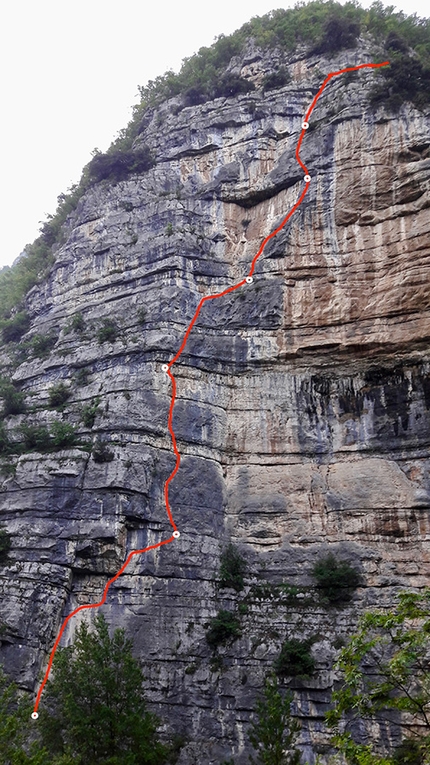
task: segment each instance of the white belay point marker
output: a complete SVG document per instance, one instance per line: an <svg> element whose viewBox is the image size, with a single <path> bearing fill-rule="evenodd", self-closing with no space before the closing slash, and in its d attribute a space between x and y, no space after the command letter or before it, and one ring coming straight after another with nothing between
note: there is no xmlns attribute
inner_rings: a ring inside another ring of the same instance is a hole
<svg viewBox="0 0 430 765"><path fill-rule="evenodd" d="M175 538L179 538L180 536L180 532L176 530L176 531L173 532L173 537Z"/></svg>
<svg viewBox="0 0 430 765"><path fill-rule="evenodd" d="M253 283L253 277L251 276L247 276L245 280L247 284L249 284Z"/></svg>
<svg viewBox="0 0 430 765"><path fill-rule="evenodd" d="M305 183L309 183L311 180L311 176L309 175L305 175L304 178Z"/></svg>
<svg viewBox="0 0 430 765"><path fill-rule="evenodd" d="M37 712L32 712L31 717L34 720L38 719L39 716Z"/></svg>
<svg viewBox="0 0 430 765"><path fill-rule="evenodd" d="M309 127L309 123L307 121L303 121L302 125L302 129L307 130Z"/></svg>
<svg viewBox="0 0 430 765"><path fill-rule="evenodd" d="M167 364L163 364L161 368L163 372L166 372L167 373L169 368Z"/></svg>

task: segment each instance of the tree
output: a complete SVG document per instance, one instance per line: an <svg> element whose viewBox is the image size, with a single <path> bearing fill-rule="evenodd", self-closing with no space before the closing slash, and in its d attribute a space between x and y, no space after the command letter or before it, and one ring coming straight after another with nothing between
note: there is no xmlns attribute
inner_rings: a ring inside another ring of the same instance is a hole
<svg viewBox="0 0 430 765"><path fill-rule="evenodd" d="M342 650L336 665L342 675L341 687L331 696L335 707L327 715L328 724L334 731L333 741L349 762L358 765L402 763L428 763L430 756L430 587L420 593L402 592L394 609L388 612L372 611L362 615L357 632ZM397 748L381 745L382 740L397 740ZM389 737L380 735L387 732L391 733Z"/></svg>
<svg viewBox="0 0 430 765"><path fill-rule="evenodd" d="M75 641L71 646L58 650L53 665L53 678L47 684L40 719L42 740L51 755L69 756L76 765L158 765L166 761L168 747L160 743L156 733L159 722L155 715L147 711L142 689L143 675L138 662L133 658L131 641L127 640L123 629L117 629L111 639L106 621L101 614L95 618L95 630L90 632L85 622L77 629Z"/></svg>
<svg viewBox="0 0 430 765"><path fill-rule="evenodd" d="M263 694L264 698L257 701L255 709L257 716L257 720L251 723L251 731L249 739L258 756L257 762L250 756L251 763L265 765L300 765L300 751L293 747L300 728L298 721L291 718L291 708L292 694L288 693L283 698L278 688L277 678L273 674L266 677Z"/></svg>
<svg viewBox="0 0 430 765"><path fill-rule="evenodd" d="M47 750L41 749L37 742L30 742L32 731L29 723L31 707L24 699L19 696L17 686L7 678L0 667L0 762L4 765L48 765Z"/></svg>

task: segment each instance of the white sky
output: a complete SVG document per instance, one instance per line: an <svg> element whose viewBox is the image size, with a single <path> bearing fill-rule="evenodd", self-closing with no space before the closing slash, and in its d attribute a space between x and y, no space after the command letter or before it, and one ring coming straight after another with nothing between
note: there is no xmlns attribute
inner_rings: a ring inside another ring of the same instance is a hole
<svg viewBox="0 0 430 765"><path fill-rule="evenodd" d="M57 196L79 180L83 166L88 162L95 147L105 151L120 129L126 126L131 116L131 106L138 101L138 87L171 68L177 72L183 58L212 43L218 34L230 34L253 16L262 15L275 8L293 6L294 0L216 0L210 3L199 0L76 0L3 0L0 12L0 77L2 101L2 117L0 121L1 175L0 223L1 227L0 266L11 263L27 244L37 237L40 222L56 210ZM396 9L428 17L428 0L393 0Z"/></svg>

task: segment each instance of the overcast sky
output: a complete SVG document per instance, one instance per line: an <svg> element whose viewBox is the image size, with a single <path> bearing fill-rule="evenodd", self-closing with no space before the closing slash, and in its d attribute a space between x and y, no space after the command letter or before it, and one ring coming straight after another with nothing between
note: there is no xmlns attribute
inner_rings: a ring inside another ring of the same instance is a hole
<svg viewBox="0 0 430 765"><path fill-rule="evenodd" d="M0 16L0 70L2 102L1 137L1 233L0 266L11 263L38 234L39 222L56 209L57 196L79 180L83 166L89 161L94 147L105 151L118 132L131 118L131 106L138 101L138 87L169 69L178 70L183 58L212 43L216 35L231 33L254 15L262 15L275 8L293 6L294 2L274 0L218 0L207 2L200 0L72 0L3 0ZM396 9L428 16L428 0L399 0Z"/></svg>

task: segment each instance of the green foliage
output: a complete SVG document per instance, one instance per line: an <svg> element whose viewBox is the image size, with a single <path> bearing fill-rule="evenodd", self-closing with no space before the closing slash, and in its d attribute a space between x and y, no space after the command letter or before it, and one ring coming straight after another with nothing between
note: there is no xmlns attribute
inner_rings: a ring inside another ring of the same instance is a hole
<svg viewBox="0 0 430 765"><path fill-rule="evenodd" d="M114 454L108 447L107 442L97 439L93 445L92 452L93 459L97 463L103 463L112 461L114 458Z"/></svg>
<svg viewBox="0 0 430 765"><path fill-rule="evenodd" d="M84 180L77 186L72 186L66 194L60 194L57 200L58 205L55 215L49 215L47 221L42 225L41 234L32 244L26 245L24 253L12 267L5 267L0 272L0 316L7 319L12 308L20 305L26 293L38 282L45 278L54 259L52 249L62 243L64 234L63 224L69 215L76 207L86 188Z"/></svg>
<svg viewBox="0 0 430 765"><path fill-rule="evenodd" d="M290 82L291 78L288 70L284 67L280 67L280 68L264 78L262 84L264 92L265 91L281 88Z"/></svg>
<svg viewBox="0 0 430 765"><path fill-rule="evenodd" d="M51 439L51 447L54 449L58 449L69 448L77 444L77 440L76 429L70 424L58 421L52 423L50 431Z"/></svg>
<svg viewBox="0 0 430 765"><path fill-rule="evenodd" d="M17 342L19 341L23 334L27 332L30 327L30 318L26 312L20 312L11 318L2 322L2 338L4 343ZM0 271L0 280L1 278L2 271Z"/></svg>
<svg viewBox="0 0 430 765"><path fill-rule="evenodd" d="M255 709L257 720L251 723L251 731L248 737L257 754L257 760L251 757L250 761L256 765L299 765L301 756L300 751L294 747L300 728L299 722L291 718L291 710L292 694L288 694L283 697L279 691L277 677L272 675L266 678L264 687L263 698L257 701Z"/></svg>
<svg viewBox="0 0 430 765"><path fill-rule="evenodd" d="M50 431L46 426L36 425L30 425L27 423L23 423L20 428L23 440L23 448L25 451L46 452L53 451L64 448L68 448L77 444L76 430L72 425L58 421L54 421L51 425Z"/></svg>
<svg viewBox="0 0 430 765"><path fill-rule="evenodd" d="M229 641L233 641L241 636L240 622L234 614L229 611L224 610L220 610L216 617L211 619L209 628L206 634L206 640L209 645L214 648Z"/></svg>
<svg viewBox="0 0 430 765"><path fill-rule="evenodd" d="M424 753L419 741L413 738L406 738L395 750L393 757L393 762L396 765L424 765Z"/></svg>
<svg viewBox="0 0 430 765"><path fill-rule="evenodd" d="M43 452L49 450L50 444L50 437L49 430L44 426L34 425L30 425L27 423L23 423L20 428L22 435L25 450L32 451Z"/></svg>
<svg viewBox="0 0 430 765"><path fill-rule="evenodd" d="M360 573L347 562L342 560L339 560L331 553L325 557L317 561L313 568L312 573L317 581L317 586L320 590L325 598L331 603L339 603L349 600L351 596L352 590L358 586L360 582Z"/></svg>
<svg viewBox="0 0 430 765"><path fill-rule="evenodd" d="M247 570L247 565L246 561L239 551L236 546L230 543L220 556L220 569L219 574L220 578L219 587L230 587L234 589L238 592L242 590L244 586L244 576Z"/></svg>
<svg viewBox="0 0 430 765"><path fill-rule="evenodd" d="M71 395L71 389L62 382L54 386L49 389L49 407L59 410L63 410L65 404Z"/></svg>
<svg viewBox="0 0 430 765"><path fill-rule="evenodd" d="M100 412L99 406L100 402L100 397L96 397L92 402L82 407L82 421L86 427L91 428L94 426L95 418Z"/></svg>
<svg viewBox="0 0 430 765"><path fill-rule="evenodd" d="M18 693L16 685L10 681L0 667L0 762L4 765L51 765L47 757L47 752L35 742L31 742L30 713L30 706Z"/></svg>
<svg viewBox="0 0 430 765"><path fill-rule="evenodd" d="M140 308L138 312L138 321L140 325L144 325L146 323L147 319L147 310L144 308Z"/></svg>
<svg viewBox="0 0 430 765"><path fill-rule="evenodd" d="M151 151L146 145L136 150L123 150L109 151L105 154L101 153L97 153L90 162L87 169L90 182L95 184L103 180L117 182L125 179L132 174L142 173L147 171L154 166L155 161Z"/></svg>
<svg viewBox="0 0 430 765"><path fill-rule="evenodd" d="M304 641L294 638L287 640L283 643L279 657L274 662L275 673L281 677L308 677L315 673L315 662L310 651L311 641L307 640Z"/></svg>
<svg viewBox="0 0 430 765"><path fill-rule="evenodd" d="M349 762L384 763L408 762L427 761L430 753L430 723L428 717L430 698L430 588L426 588L420 593L400 592L397 605L390 611L370 611L361 617L357 633L352 636L340 654L336 666L342 675L341 686L332 696L333 708L327 715L327 723L333 730L333 741ZM360 742L356 741L351 732L357 721L367 721L371 724L387 725L401 734L403 741L400 748L393 752L383 750L374 739L370 732L366 740L362 723L360 727ZM421 730L421 738L416 738L416 730ZM410 738L415 738L416 743L411 742Z"/></svg>
<svg viewBox="0 0 430 765"><path fill-rule="evenodd" d="M5 378L0 378L0 397L3 401L3 411L2 413L3 417L22 413L25 409L25 402L24 395L19 391L17 389L14 384Z"/></svg>
<svg viewBox="0 0 430 765"><path fill-rule="evenodd" d="M111 638L104 616L96 615L94 622L94 631L90 632L86 623L77 628L74 642L70 647L58 649L54 660L53 673L45 689L44 700L39 719L43 742L51 755L72 755L75 765L160 765L168 760L168 747L160 743L157 735L158 719L147 711L142 688L143 674L138 662L133 658L131 641L127 640L123 629L117 629Z"/></svg>
<svg viewBox="0 0 430 765"><path fill-rule="evenodd" d="M169 222L166 226L166 236L170 237L171 236L173 235L174 231L173 226L171 222Z"/></svg>
<svg viewBox="0 0 430 765"><path fill-rule="evenodd" d="M337 52L343 49L348 49L356 47L358 37L360 33L360 24L358 20L352 20L352 17L356 15L355 10L350 7L346 9L347 14L341 14L338 8L325 21L323 27L322 35L316 46L312 49L312 53L329 53L329 54Z"/></svg>
<svg viewBox="0 0 430 765"><path fill-rule="evenodd" d="M397 112L405 101L411 102L418 107L424 107L430 103L430 66L425 67L417 57L400 52L390 52L390 66L382 68L379 73L378 81L373 88L370 95L370 103L376 108L383 104L392 111Z"/></svg>
<svg viewBox="0 0 430 765"><path fill-rule="evenodd" d="M72 318L70 324L71 328L76 332L81 333L85 330L86 326L84 318L81 312L77 312Z"/></svg>
<svg viewBox="0 0 430 765"><path fill-rule="evenodd" d="M10 442L7 430L3 422L0 420L0 454L5 455L9 454L10 446Z"/></svg>
<svg viewBox="0 0 430 765"><path fill-rule="evenodd" d="M38 357L43 359L48 357L50 352L55 345L58 339L56 335L52 334L46 335L36 334L31 338L30 343L30 349L35 357ZM23 349L24 353L27 348L26 345Z"/></svg>
<svg viewBox="0 0 430 765"><path fill-rule="evenodd" d="M255 85L251 82L237 75L234 75L230 73L225 73L213 87L212 91L209 92L212 98L225 97L234 97L238 95L250 92L255 90Z"/></svg>
<svg viewBox="0 0 430 765"><path fill-rule="evenodd" d="M76 372L75 379L76 384L81 387L85 387L88 383L88 381L90 373L88 369L84 367L80 369Z"/></svg>
<svg viewBox="0 0 430 765"><path fill-rule="evenodd" d="M6 528L0 528L0 565L4 565L7 562L11 545L11 537Z"/></svg>
<svg viewBox="0 0 430 765"><path fill-rule="evenodd" d="M307 607L315 602L314 593L308 588L301 588L286 582L276 584L264 581L258 583L253 583L250 587L249 591L245 598L245 602L271 601L281 605L293 605L296 607Z"/></svg>
<svg viewBox="0 0 430 765"><path fill-rule="evenodd" d="M117 338L119 330L117 325L115 321L111 319L104 319L102 325L98 331L97 336L99 344L106 342L114 342Z"/></svg>

